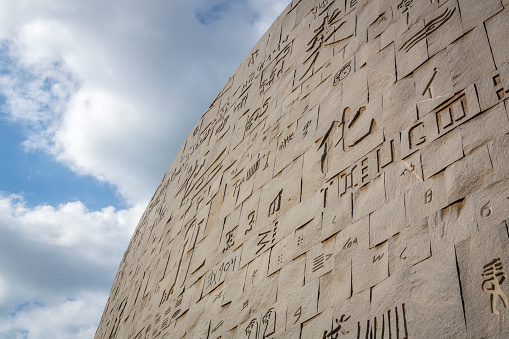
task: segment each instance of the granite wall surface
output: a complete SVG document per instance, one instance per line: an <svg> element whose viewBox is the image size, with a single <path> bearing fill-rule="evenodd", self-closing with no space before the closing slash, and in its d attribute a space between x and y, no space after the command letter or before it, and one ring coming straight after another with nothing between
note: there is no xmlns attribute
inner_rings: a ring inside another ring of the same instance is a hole
<svg viewBox="0 0 509 339"><path fill-rule="evenodd" d="M509 235L509 124L507 107L509 94L509 0L294 0L282 13L234 73L188 137L147 207L121 262L95 338L166 338L509 338Z"/></svg>

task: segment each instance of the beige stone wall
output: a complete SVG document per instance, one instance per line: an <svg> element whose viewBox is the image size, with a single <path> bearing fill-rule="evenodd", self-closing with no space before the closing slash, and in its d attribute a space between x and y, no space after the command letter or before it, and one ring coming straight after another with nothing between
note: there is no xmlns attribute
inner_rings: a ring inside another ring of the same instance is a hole
<svg viewBox="0 0 509 339"><path fill-rule="evenodd" d="M506 99L509 95L509 9L507 0L294 0L247 56L192 131L159 186L141 220L120 265L95 338L303 338L509 338L509 253L507 223L509 216L509 125Z"/></svg>

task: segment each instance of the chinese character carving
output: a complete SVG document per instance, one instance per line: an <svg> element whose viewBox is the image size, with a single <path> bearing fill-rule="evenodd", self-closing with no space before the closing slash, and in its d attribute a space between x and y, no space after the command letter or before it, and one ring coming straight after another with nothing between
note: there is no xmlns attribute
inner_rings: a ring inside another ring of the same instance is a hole
<svg viewBox="0 0 509 339"><path fill-rule="evenodd" d="M349 330L348 332L345 328L343 328L342 324L347 321L352 317L350 316L346 317L345 313L340 317L339 321L336 317L335 321L337 326L338 327L331 329L331 332L325 331L324 330L323 339L329 338L333 339L337 339L340 332L344 335L345 335L349 334Z"/></svg>
<svg viewBox="0 0 509 339"><path fill-rule="evenodd" d="M375 120L373 116L373 112L365 113L367 107L361 106L358 111L353 114L350 107L345 108L343 115L343 122L344 144L345 151L349 148L353 147L361 142L372 133L375 124Z"/></svg>
<svg viewBox="0 0 509 339"><path fill-rule="evenodd" d="M501 287L507 276L503 271L503 267L502 262L500 258L496 258L491 262L484 266L484 270L482 275L484 279L482 284L482 288L484 292L490 293L491 307L493 313L498 315L499 313L497 306L499 296L503 303L505 308L509 307L508 306L508 301L506 296Z"/></svg>
<svg viewBox="0 0 509 339"><path fill-rule="evenodd" d="M341 12L339 9L335 9L331 15L327 14L318 28L314 30L315 35L313 37L306 45L310 46L306 51L310 54L303 64L309 64L307 69L300 79L301 81L306 76L315 64L315 63L318 58L323 47L327 47L344 41L349 39L352 35L346 37L338 40L334 40L333 35L347 22L345 21L338 23L341 21L338 17Z"/></svg>

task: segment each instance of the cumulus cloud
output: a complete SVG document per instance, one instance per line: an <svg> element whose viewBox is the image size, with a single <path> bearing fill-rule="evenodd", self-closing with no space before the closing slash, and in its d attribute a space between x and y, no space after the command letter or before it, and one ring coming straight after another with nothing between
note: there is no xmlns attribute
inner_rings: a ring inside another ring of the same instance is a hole
<svg viewBox="0 0 509 339"><path fill-rule="evenodd" d="M151 196L164 172L195 123L256 41L289 1L224 1L196 0L183 2L135 1L105 3L101 1L73 2L54 0L45 5L35 4L28 1L0 2L0 9L10 11L18 21L6 18L7 24L0 25L0 37L3 37L4 48L11 61L11 71L0 76L0 89L6 98L6 109L11 118L31 123L31 127L26 147L33 150L43 149L81 175L90 175L115 185L123 196L131 203Z"/></svg>
<svg viewBox="0 0 509 339"><path fill-rule="evenodd" d="M89 260L97 264L113 264L117 263L119 255L123 250L127 239L132 235L136 222L143 212L144 204L139 204L130 209L117 211L111 206L98 211L91 212L80 202L71 202L55 207L44 205L33 208L28 208L22 198L15 195L0 197L0 223L5 231L9 230L30 241L59 248L63 251L71 248L73 253Z"/></svg>
<svg viewBox="0 0 509 339"><path fill-rule="evenodd" d="M290 0L250 0L128 1L0 0L0 116L23 126L27 137L24 143L27 152L44 152L81 175L87 175L114 185L128 203L129 209L115 210L112 206L91 212L82 202L76 201L56 206L29 207L22 197L8 193L0 193L0 337L12 338L92 338L100 318L119 262L140 216L167 168L194 125L252 47Z"/></svg>
<svg viewBox="0 0 509 339"><path fill-rule="evenodd" d="M16 313L10 317L10 322L6 325L0 324L0 334L5 338L43 338L66 339L70 338L83 339L90 339L95 335L96 329L95 324L99 321L101 313L108 296L107 294L84 293L74 299L70 299L49 305L45 305L38 303L27 303Z"/></svg>
<svg viewBox="0 0 509 339"><path fill-rule="evenodd" d="M72 202L55 207L49 206L27 207L22 197L4 194L0 196L0 278L0 336L4 337L28 330L30 334L28 338L57 338L59 333L64 337L73 337L82 330L81 323L89 327L96 326L113 280L116 269L137 221L142 213L144 206L136 206L128 210L115 211L111 206L100 211L90 212L81 202ZM81 334L89 333L90 328ZM53 322L57 322L59 326L54 326ZM74 327L79 325L79 331Z"/></svg>

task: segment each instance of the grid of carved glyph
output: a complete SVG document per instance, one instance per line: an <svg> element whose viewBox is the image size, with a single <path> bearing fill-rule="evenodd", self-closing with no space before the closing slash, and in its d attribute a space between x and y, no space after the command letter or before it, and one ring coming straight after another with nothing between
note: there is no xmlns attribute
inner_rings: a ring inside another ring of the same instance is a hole
<svg viewBox="0 0 509 339"><path fill-rule="evenodd" d="M120 265L95 338L253 338L507 338L509 331L508 274L509 252L506 220L509 216L509 125L507 107L509 89L509 12L507 0L294 0L254 47L196 125L161 182L139 224Z"/></svg>

